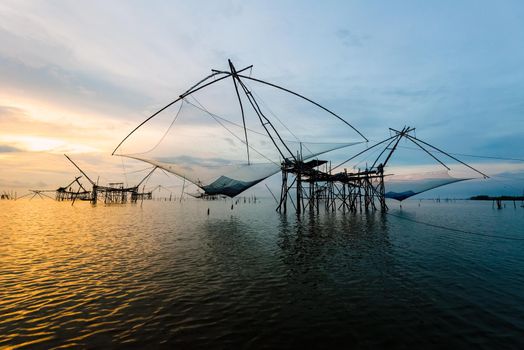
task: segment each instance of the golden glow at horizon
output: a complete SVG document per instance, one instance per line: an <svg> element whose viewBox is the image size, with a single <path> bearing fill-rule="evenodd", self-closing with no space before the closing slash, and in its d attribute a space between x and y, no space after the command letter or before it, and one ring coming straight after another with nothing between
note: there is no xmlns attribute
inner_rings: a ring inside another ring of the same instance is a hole
<svg viewBox="0 0 524 350"><path fill-rule="evenodd" d="M12 147L24 152L77 153L95 153L102 152L105 148L109 149L114 141L103 138L107 134L107 127L112 125L113 121L106 116L69 110L65 107L60 105L53 105L48 102L5 93L0 95L0 105L13 109L0 120L0 125L3 131L0 135L0 144ZM100 124L106 126L101 128Z"/></svg>

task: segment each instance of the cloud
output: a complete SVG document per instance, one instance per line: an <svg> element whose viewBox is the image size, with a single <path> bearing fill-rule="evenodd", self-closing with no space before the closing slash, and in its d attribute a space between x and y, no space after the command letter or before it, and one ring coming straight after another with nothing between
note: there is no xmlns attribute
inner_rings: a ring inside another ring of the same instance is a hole
<svg viewBox="0 0 524 350"><path fill-rule="evenodd" d="M3 132L0 135L0 141L7 145L18 150L35 151L51 151L60 153L67 152L76 152L97 151L101 141L105 140L109 133L95 125L83 125L76 120L45 120L34 116L32 112L22 108L10 106L0 105L0 128Z"/></svg>
<svg viewBox="0 0 524 350"><path fill-rule="evenodd" d="M17 60L10 59L0 56L0 75L2 75L1 87L6 91L26 90L26 93L30 93L33 99L39 99L73 109L77 111L81 110L107 114L114 118L121 118L127 113L135 114L153 102L148 96L123 85L119 85L103 76L94 75L86 72L67 70L56 65L50 64L34 67Z"/></svg>
<svg viewBox="0 0 524 350"><path fill-rule="evenodd" d="M348 29L343 28L345 29L340 29L336 31L336 35L339 40L341 41L344 46L349 47L361 47L365 41L366 40L370 38L368 36L358 35Z"/></svg>
<svg viewBox="0 0 524 350"><path fill-rule="evenodd" d="M0 153L7 153L16 152L20 152L21 150L15 147L10 146L8 145L4 145L0 144Z"/></svg>
<svg viewBox="0 0 524 350"><path fill-rule="evenodd" d="M223 139L225 140L223 141L225 141L232 147L238 147L238 146L232 138L227 137Z"/></svg>
<svg viewBox="0 0 524 350"><path fill-rule="evenodd" d="M8 180L0 178L0 186L3 188L9 189L14 188L19 188L30 189L28 188L37 189L43 189L47 187L49 185L44 182L40 181L28 181L12 180ZM22 193L18 193L18 197L20 197Z"/></svg>
<svg viewBox="0 0 524 350"><path fill-rule="evenodd" d="M6 106L0 105L0 122L5 121L10 121L14 119L16 120L22 115L26 115L26 113L23 109L11 106Z"/></svg>

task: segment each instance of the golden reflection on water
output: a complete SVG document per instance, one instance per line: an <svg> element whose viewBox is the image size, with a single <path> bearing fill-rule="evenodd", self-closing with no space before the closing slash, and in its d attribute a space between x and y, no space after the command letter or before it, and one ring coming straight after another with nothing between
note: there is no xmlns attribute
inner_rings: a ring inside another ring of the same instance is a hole
<svg viewBox="0 0 524 350"><path fill-rule="evenodd" d="M153 252L155 242L142 233L138 239L134 233L141 226L140 211L135 208L111 208L107 207L91 208L88 203L76 203L74 208L68 203L59 203L48 200L1 201L0 270L0 335L0 346L16 343L16 347L28 347L40 342L45 342L57 335L57 331L64 332L83 324L82 331L75 336L71 335L68 343L61 346L74 346L98 332L110 330L121 322L118 318L129 305L127 288L136 293L130 274L126 274L126 268L131 264L134 269L147 264L141 256Z"/></svg>

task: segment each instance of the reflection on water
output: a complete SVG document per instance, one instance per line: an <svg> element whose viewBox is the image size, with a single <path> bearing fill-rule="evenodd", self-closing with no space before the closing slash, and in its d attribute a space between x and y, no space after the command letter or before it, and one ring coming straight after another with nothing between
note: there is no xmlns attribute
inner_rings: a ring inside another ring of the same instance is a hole
<svg viewBox="0 0 524 350"><path fill-rule="evenodd" d="M462 234L421 225L403 218L494 234L523 237L524 209L495 211L483 203L407 203L402 210L393 207L390 215L377 212L351 213L309 213L299 218L275 213L272 202L238 205L232 210L229 202L144 202L143 206L92 207L85 203L71 205L49 201L5 201L0 206L0 347L56 348L79 347L167 347L173 344L183 348L269 348L349 346L402 348L415 347L501 348L522 346L524 330L524 272L523 243Z"/></svg>

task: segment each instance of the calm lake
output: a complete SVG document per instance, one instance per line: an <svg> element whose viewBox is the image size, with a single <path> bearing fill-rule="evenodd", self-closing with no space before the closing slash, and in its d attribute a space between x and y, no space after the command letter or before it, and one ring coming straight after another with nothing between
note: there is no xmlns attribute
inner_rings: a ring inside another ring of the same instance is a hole
<svg viewBox="0 0 524 350"><path fill-rule="evenodd" d="M491 202L456 201L442 202L408 200L401 207L391 201L389 213L307 213L298 219L295 214L277 214L273 199L240 202L231 209L232 200L210 201L188 200L182 202L146 201L142 204L105 206L35 199L0 202L0 348L169 348L291 348L452 348L493 349L524 348L524 208L511 202L502 210L493 209Z"/></svg>

